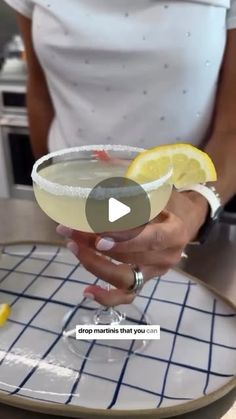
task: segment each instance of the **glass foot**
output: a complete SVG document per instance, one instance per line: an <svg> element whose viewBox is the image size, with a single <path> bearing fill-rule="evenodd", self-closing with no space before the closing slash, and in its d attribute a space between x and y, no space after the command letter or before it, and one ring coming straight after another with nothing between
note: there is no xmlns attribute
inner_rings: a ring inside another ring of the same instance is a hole
<svg viewBox="0 0 236 419"><path fill-rule="evenodd" d="M118 325L147 325L151 323L145 314L133 304L120 306L114 310L112 308L102 309L98 306L96 302L86 300L81 305L77 306L66 315L63 322L63 331L64 339L70 350L75 354L81 358L96 362L118 362L122 361L138 352L142 352L147 346L149 341L143 340L126 340L122 339L116 340L104 340L100 339L96 340L76 340L74 331L77 325L109 325L113 326Z"/></svg>
<svg viewBox="0 0 236 419"><path fill-rule="evenodd" d="M100 325L117 325L122 324L122 321L125 320L125 315L116 309L112 308L101 308L103 309L99 309L95 310L95 312L93 316L93 324Z"/></svg>

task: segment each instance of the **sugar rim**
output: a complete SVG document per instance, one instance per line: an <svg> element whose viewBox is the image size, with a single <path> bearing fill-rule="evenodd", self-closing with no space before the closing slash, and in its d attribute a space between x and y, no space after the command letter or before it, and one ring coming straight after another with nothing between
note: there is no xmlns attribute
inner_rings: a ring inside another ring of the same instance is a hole
<svg viewBox="0 0 236 419"><path fill-rule="evenodd" d="M73 147L64 149L47 154L36 161L33 167L31 175L33 182L42 189L51 194L59 196L79 197L86 198L88 197L93 188L88 188L75 186L63 185L50 181L42 177L37 171L40 165L53 157L57 157L82 151L100 151L104 150L107 151L111 150L116 151L125 151L136 152L138 153L145 150L145 149L137 147L121 145L100 145L89 145ZM119 188L105 188L107 189L98 188L96 199L102 199L111 195L113 191L117 197L122 196L127 196L135 194L136 188L125 187L119 189L123 192L117 193ZM154 181L142 184L142 188L147 192L157 189L165 183L171 176L173 172L172 167L164 176Z"/></svg>

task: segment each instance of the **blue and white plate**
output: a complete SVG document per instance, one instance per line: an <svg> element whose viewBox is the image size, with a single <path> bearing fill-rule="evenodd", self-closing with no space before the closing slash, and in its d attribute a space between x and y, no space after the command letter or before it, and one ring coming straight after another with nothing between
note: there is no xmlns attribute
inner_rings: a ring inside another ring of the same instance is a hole
<svg viewBox="0 0 236 419"><path fill-rule="evenodd" d="M37 410L41 412L58 413L69 416L102 418L107 415L118 417L163 417L172 416L199 408L210 403L230 391L236 384L236 308L217 294L198 281L182 272L173 270L163 277L149 281L135 301L136 305L148 314L154 324L161 324L161 340L152 340L145 350L119 363L109 364L99 364L81 359L69 351L61 335L62 319L68 311L83 300L82 292L86 284L95 282L96 278L82 268L75 258L65 248L45 245L22 244L6 246L3 250L0 260L0 303L9 303L12 309L11 315L6 325L0 331L0 401L27 409Z"/></svg>

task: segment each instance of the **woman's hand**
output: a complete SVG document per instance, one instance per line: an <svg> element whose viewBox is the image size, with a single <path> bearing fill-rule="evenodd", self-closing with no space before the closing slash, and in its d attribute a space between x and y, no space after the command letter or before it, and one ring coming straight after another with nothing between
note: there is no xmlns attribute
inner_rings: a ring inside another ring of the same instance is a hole
<svg viewBox="0 0 236 419"><path fill-rule="evenodd" d="M74 231L61 226L57 228L58 233L71 239L68 244L68 248L79 258L81 263L85 268L96 276L108 282L116 288L109 291L97 286L93 285L86 288L84 294L104 305L111 306L123 303L130 303L135 298L135 294L128 294L127 289L134 283L133 272L129 264L138 266L144 277L145 282L156 276L163 275L180 261L182 253L188 243L195 237L207 214L208 205L204 198L195 192L183 193L174 192L168 204L167 209L143 228L136 228L135 236L128 231L120 233L111 233L101 236ZM119 264L112 262L110 258L122 263Z"/></svg>

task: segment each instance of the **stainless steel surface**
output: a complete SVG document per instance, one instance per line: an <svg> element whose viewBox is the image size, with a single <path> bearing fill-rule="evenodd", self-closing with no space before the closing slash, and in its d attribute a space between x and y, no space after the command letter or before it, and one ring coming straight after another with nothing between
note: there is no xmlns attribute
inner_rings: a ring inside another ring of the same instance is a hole
<svg viewBox="0 0 236 419"><path fill-rule="evenodd" d="M189 257L181 262L181 268L182 268L189 273L201 279L214 287L229 299L235 303L236 303L236 225L233 225L221 222L217 225L206 243L200 246L189 246L186 251Z"/></svg>
<svg viewBox="0 0 236 419"><path fill-rule="evenodd" d="M222 222L227 223L225 224L236 225L236 210L235 208L235 212L224 212L222 216Z"/></svg>
<svg viewBox="0 0 236 419"><path fill-rule="evenodd" d="M9 139L12 134L18 135L20 140L20 136L23 135L29 136L28 121L26 116L12 115L3 115L0 119L0 172L1 176L0 189L0 197L5 198L9 198L28 199L32 200L34 196L33 193L32 187L24 185L19 185L14 183L13 167L10 150Z"/></svg>
<svg viewBox="0 0 236 419"><path fill-rule="evenodd" d="M55 243L63 243L63 240L55 233L56 224L45 215L34 201L30 201L7 199L0 199L0 244L5 243L9 243L23 241L50 242Z"/></svg>
<svg viewBox="0 0 236 419"><path fill-rule="evenodd" d="M0 198L9 198L32 199L33 195L32 188L22 185L17 185L14 183L14 179L9 142L9 134L25 134L29 136L28 122L25 95L26 97L26 82L27 78L26 63L21 59L13 58L5 59L5 62L0 72Z"/></svg>
<svg viewBox="0 0 236 419"><path fill-rule="evenodd" d="M9 114L5 115L2 115L0 118L0 126L3 127L7 127L12 129L13 130L17 130L18 128L25 129L25 130L28 129L28 120L26 115L16 115Z"/></svg>
<svg viewBox="0 0 236 419"><path fill-rule="evenodd" d="M26 62L21 59L14 58L10 58L5 60L0 72L0 115L6 115L10 114L17 115L22 115L26 116L27 112L26 105L25 106L26 100L24 100L24 106L19 106L19 102L15 102L15 105L6 103L6 97L11 96L11 99L17 97L22 96L26 97L27 71Z"/></svg>
<svg viewBox="0 0 236 419"><path fill-rule="evenodd" d="M3 78L0 78L0 114L20 115L25 116L27 112L25 104L23 105L25 106L19 106L11 104L11 106L10 106L4 102L6 102L6 98L13 97L15 101L18 98L24 99L24 104L26 101L26 92L25 79L23 84L18 85L18 83L14 82L14 79L9 85L9 80L5 81L4 80Z"/></svg>
<svg viewBox="0 0 236 419"><path fill-rule="evenodd" d="M25 50L24 45L22 38L19 34L14 34L16 35L13 35L9 42L5 45L4 50L4 56L7 57L21 57L23 51Z"/></svg>
<svg viewBox="0 0 236 419"><path fill-rule="evenodd" d="M232 226L225 224L219 224L213 232L209 241L205 244L196 248L186 249L190 259L182 261L182 266L190 273L196 276L210 284L218 290L226 297L236 304L236 226ZM8 200L0 199L0 244L6 242L10 243L16 241L26 241L33 240L41 242L46 242L63 243L62 239L58 237L55 231L55 224L46 217L34 202L18 200ZM204 418L211 419L236 419L236 389L221 399L204 408L197 411L176 417L176 419L200 419ZM3 405L0 405L0 416L9 419L52 419L57 416L45 415L25 411Z"/></svg>

